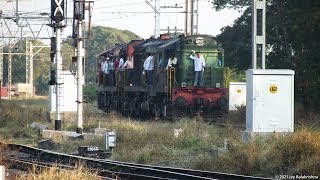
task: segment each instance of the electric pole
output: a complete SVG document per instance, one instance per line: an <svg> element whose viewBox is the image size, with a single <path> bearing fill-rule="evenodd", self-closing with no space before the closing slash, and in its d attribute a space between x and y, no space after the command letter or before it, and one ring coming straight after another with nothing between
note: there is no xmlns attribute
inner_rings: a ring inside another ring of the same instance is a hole
<svg viewBox="0 0 320 180"><path fill-rule="evenodd" d="M159 13L160 7L160 0L155 0L155 6L152 6L150 2L147 0L146 1L146 3L152 8L155 13L155 22L154 37L156 38L160 37L160 11Z"/></svg>
<svg viewBox="0 0 320 180"><path fill-rule="evenodd" d="M190 3L190 35L193 35L194 33L194 0L191 0Z"/></svg>
<svg viewBox="0 0 320 180"><path fill-rule="evenodd" d="M189 17L190 15L190 35L198 34L198 19L199 13L198 13L199 8L199 4L198 0L195 2L195 0L191 0L190 3L190 13ZM196 3L196 5L194 4ZM186 13L188 14L189 14L189 13Z"/></svg>
<svg viewBox="0 0 320 180"><path fill-rule="evenodd" d="M189 35L188 34L188 15L189 17L188 11L189 7L188 9L188 0L185 0L185 28L184 26L185 36Z"/></svg>

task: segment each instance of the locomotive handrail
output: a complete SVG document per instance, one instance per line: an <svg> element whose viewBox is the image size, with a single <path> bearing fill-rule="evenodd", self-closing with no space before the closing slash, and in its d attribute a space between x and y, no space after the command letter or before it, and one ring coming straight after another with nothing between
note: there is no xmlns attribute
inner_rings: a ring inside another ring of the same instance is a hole
<svg viewBox="0 0 320 180"><path fill-rule="evenodd" d="M168 67L170 68L166 69L167 79L166 77L167 82L166 83L168 91L168 93L167 91L170 100L172 100L172 87L173 89L172 81L175 82L175 68L173 67Z"/></svg>

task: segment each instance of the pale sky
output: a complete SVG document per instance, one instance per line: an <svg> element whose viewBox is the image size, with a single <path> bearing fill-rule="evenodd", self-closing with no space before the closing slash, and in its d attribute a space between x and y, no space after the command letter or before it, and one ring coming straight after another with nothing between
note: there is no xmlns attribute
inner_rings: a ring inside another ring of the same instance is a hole
<svg viewBox="0 0 320 180"><path fill-rule="evenodd" d="M147 4L145 0L95 0L92 18L92 24L97 25L113 27L119 29L132 31L143 38L147 38L154 34L154 14L152 8ZM236 18L241 14L234 10L224 10L217 12L212 8L212 4L207 1L209 0L199 0L199 34L205 34L216 35L220 33L220 29L225 26L231 25ZM177 27L179 29L184 29L184 14L182 12L185 8L160 8L160 28L165 30L168 26L171 28ZM38 14L42 12L50 13L50 0L19 0L19 9L25 16ZM0 0L0 10L2 10L4 14L13 14L16 8L16 0ZM184 6L184 0L161 0L160 6ZM42 28L41 36L49 37L52 29L45 27L47 28ZM71 18L72 16L73 0L68 0L68 13ZM70 35L72 31L71 24L68 25L71 25L64 29L63 37ZM7 33L5 25L1 24L3 34ZM15 24L11 22L10 29L15 29ZM26 28L24 34L27 35L31 31ZM154 0L149 0L149 1L154 7ZM41 29L39 27L34 29Z"/></svg>

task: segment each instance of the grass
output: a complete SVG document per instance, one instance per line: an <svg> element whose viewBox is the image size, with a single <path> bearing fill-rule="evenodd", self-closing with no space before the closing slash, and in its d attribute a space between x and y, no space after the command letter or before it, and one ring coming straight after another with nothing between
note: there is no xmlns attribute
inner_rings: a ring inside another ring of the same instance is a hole
<svg viewBox="0 0 320 180"><path fill-rule="evenodd" d="M54 167L47 168L43 168L40 173L36 173L35 168L29 173L26 175L24 175L16 177L17 179L24 180L58 180L56 179L63 180L87 180L89 179L94 180L98 180L102 179L96 173L88 171L87 169L82 166L77 167L73 170L69 170L61 169L56 166L52 166Z"/></svg>
<svg viewBox="0 0 320 180"><path fill-rule="evenodd" d="M110 114L104 114L91 107L85 108L84 129L87 132L93 128L102 127L110 131L115 130L117 133L117 142L111 158L114 160L168 166L179 167L222 172L269 177L274 177L279 174L294 175L320 175L319 171L320 167L320 150L319 115L305 112L300 106L297 106L295 132L285 135L274 134L266 137L257 137L252 141L245 143L240 139L245 123L245 109L242 107L238 112L230 113L229 116L218 124L210 124L194 119L182 118L173 122L157 120L142 121L138 121L112 113ZM0 116L0 135L8 140L20 141L25 143L35 144L38 138L35 131L30 129L27 125L32 121L36 121L45 122L45 115L44 110L39 111L42 106L35 105L27 108L16 105L26 103L17 101L0 106L1 111ZM61 138L54 140L58 143L54 149L60 152L75 153L79 145L94 145L103 148L103 137L97 139L73 140ZM225 152L220 152L219 148L223 147L225 139L229 142L229 150ZM75 122L64 124L66 130L75 130ZM175 137L174 132L179 128L180 134ZM223 123L228 126L219 126Z"/></svg>
<svg viewBox="0 0 320 180"><path fill-rule="evenodd" d="M46 115L47 109L44 104L48 104L45 99L38 99L36 100L13 100L11 101L1 100L0 107L0 137L1 141L15 142L17 143L32 144L36 143L38 131L29 127L32 122L40 122L49 125L46 121Z"/></svg>

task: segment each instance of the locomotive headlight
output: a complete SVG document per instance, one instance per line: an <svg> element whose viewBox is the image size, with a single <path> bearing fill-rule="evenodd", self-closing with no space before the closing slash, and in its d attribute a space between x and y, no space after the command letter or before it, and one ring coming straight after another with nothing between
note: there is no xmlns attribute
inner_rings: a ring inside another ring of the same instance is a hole
<svg viewBox="0 0 320 180"><path fill-rule="evenodd" d="M220 107L226 107L228 103L227 99L224 97L220 97L217 102L217 105Z"/></svg>
<svg viewBox="0 0 320 180"><path fill-rule="evenodd" d="M198 106L202 106L204 102L204 99L202 97L199 97L195 98L195 104Z"/></svg>
<svg viewBox="0 0 320 180"><path fill-rule="evenodd" d="M186 101L184 97L180 96L175 100L175 105L179 107L183 107L186 103Z"/></svg>

